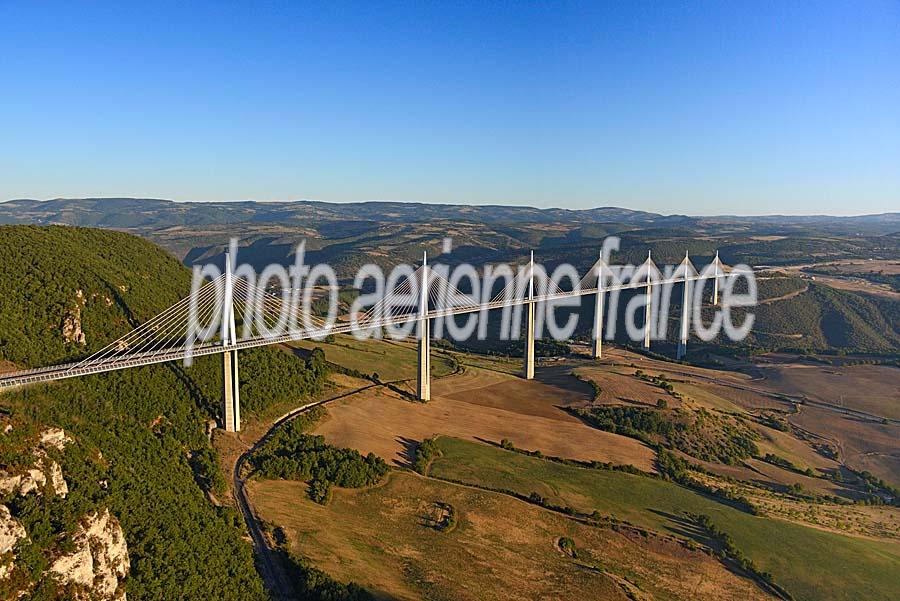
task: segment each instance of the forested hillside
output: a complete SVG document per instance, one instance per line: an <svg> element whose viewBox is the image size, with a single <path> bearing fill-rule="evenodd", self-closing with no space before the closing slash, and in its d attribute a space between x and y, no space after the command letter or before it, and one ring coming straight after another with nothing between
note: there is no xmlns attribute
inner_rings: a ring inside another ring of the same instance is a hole
<svg viewBox="0 0 900 601"><path fill-rule="evenodd" d="M835 289L825 285L810 283L808 290L794 297L769 304L761 304L753 309L756 319L749 343L772 349L785 348L819 350L833 349L847 351L882 352L895 352L900 346L900 313L896 302L878 299L872 296Z"/></svg>
<svg viewBox="0 0 900 601"><path fill-rule="evenodd" d="M133 328L132 322L144 322L189 293L190 273L178 261L148 241L119 232L71 227L1 226L0 231L0 341L0 357L23 366L38 366L86 355L101 348ZM84 335L83 343L63 334L66 317L78 320Z"/></svg>
<svg viewBox="0 0 900 601"><path fill-rule="evenodd" d="M214 494L222 479L204 430L206 422L217 414L220 377L217 357L203 357L188 369L179 364L155 365L26 388L0 395L0 410L21 430L49 425L65 428L78 441L77 452L67 453L63 467L70 490L67 500L12 502L13 516L28 529L29 541L19 542L18 555L33 581L41 581L31 594L38 599L67 598L40 574L59 551L60 534L71 529L75 519L85 511L105 506L122 524L132 565L126 584L128 599L261 599L266 598L236 512L216 506L205 494L211 487ZM151 317L188 293L189 272L174 259L147 241L122 233L66 227L9 226L0 228L0 250L5 258L0 267L0 358L24 367L75 358L100 347L131 328L130 323ZM316 394L324 384L325 368L318 352L305 361L277 350L261 349L241 354L242 401L247 414L290 399ZM63 322L77 301L85 344L63 337ZM279 386L259 385L270 378Z"/></svg>

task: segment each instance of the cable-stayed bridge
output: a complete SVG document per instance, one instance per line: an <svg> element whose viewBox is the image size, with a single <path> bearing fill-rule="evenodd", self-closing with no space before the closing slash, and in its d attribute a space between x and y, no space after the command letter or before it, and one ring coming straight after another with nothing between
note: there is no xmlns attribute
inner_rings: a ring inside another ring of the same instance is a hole
<svg viewBox="0 0 900 601"><path fill-rule="evenodd" d="M434 319L518 307L526 308L524 374L528 380L534 377L535 304L594 295L593 357L602 357L604 298L608 292L645 288L644 346L649 349L651 338L651 302L654 287L684 284L678 358L684 356L689 333L689 283L709 279L713 280L713 304L718 304L719 279L727 272L717 253L712 263L699 272L687 256L668 278L664 275L650 258L636 270L645 277L621 282L618 270L598 260L572 290L564 290L534 267L534 259L507 280L504 287L487 301L462 292L425 261L396 287L362 314L342 316L330 323L304 309L298 301L286 302L284 298L261 289L245 278L233 277L230 259L226 254L226 272L207 282L185 298L81 361L7 373L0 376L0 389L69 378L214 354L223 354L223 421L230 432L240 428L237 351L245 349L308 339L320 339L329 334L356 333L406 325L417 325L418 359L417 397L430 400L430 324Z"/></svg>

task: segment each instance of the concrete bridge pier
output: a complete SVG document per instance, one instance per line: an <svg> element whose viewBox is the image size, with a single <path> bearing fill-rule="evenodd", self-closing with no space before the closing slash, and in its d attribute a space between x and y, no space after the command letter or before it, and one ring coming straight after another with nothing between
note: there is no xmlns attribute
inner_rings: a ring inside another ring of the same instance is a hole
<svg viewBox="0 0 900 601"><path fill-rule="evenodd" d="M419 306L418 337L417 370L417 398L422 401L429 401L431 397L430 390L430 321L428 317L428 291L429 283L427 261L427 252L423 257L423 263L420 271L419 286L420 297Z"/></svg>
<svg viewBox="0 0 900 601"><path fill-rule="evenodd" d="M223 376L222 413L225 430L229 432L240 432L240 404L237 348L222 353L223 361ZM225 283L222 326L222 335L223 347L232 347L236 341L236 330L234 318L233 299L232 258L226 249L225 258Z"/></svg>
<svg viewBox="0 0 900 601"><path fill-rule="evenodd" d="M592 358L597 359L602 358L603 317L604 307L604 293L602 285L602 271L600 276L598 276L597 290L595 302L595 310L593 334L594 336L592 354Z"/></svg>
<svg viewBox="0 0 900 601"><path fill-rule="evenodd" d="M526 320L526 332L524 354L524 376L526 380L530 380L534 378L535 340L535 322L534 303L533 299L534 295L533 254L532 250L529 266L528 302L526 304L527 309Z"/></svg>
<svg viewBox="0 0 900 601"><path fill-rule="evenodd" d="M226 431L231 432L238 432L240 429L240 405L239 390L238 361L237 350L233 350L222 353L223 361L223 374L222 413Z"/></svg>
<svg viewBox="0 0 900 601"><path fill-rule="evenodd" d="M712 303L714 306L718 306L719 302L718 300L719 294L719 264L720 264L718 251L716 251L714 262L713 294Z"/></svg>
<svg viewBox="0 0 900 601"><path fill-rule="evenodd" d="M418 366L417 389L417 398L422 401L428 401L431 399L430 378L430 326L428 318L419 322L420 333L418 343Z"/></svg>
<svg viewBox="0 0 900 601"><path fill-rule="evenodd" d="M651 345L651 333L652 311L651 305L652 295L652 286L648 277L648 282L646 288L645 322L643 348L649 350Z"/></svg>
<svg viewBox="0 0 900 601"><path fill-rule="evenodd" d="M527 313L526 334L524 354L524 375L525 379L530 380L534 378L535 364L535 332L534 303L530 301L527 305Z"/></svg>
<svg viewBox="0 0 900 601"><path fill-rule="evenodd" d="M683 284L683 288L682 311L680 329L680 336L675 359L679 360L684 358L686 354L686 350L689 333L690 317L690 285L687 280L688 275L688 259L686 255L685 262L685 280Z"/></svg>
<svg viewBox="0 0 900 601"><path fill-rule="evenodd" d="M652 308L651 306L652 296L652 279L650 270L654 268L651 256L648 251L648 258L646 264L648 268L646 290L645 319L645 323L644 327L645 331L643 346L644 349L649 350L651 343Z"/></svg>

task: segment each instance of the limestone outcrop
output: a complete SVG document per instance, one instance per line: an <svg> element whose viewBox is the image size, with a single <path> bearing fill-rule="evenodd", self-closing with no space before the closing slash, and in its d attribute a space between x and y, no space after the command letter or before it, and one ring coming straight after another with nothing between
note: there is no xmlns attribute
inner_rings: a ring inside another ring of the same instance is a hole
<svg viewBox="0 0 900 601"><path fill-rule="evenodd" d="M73 528L59 532L55 543L49 548L40 550L50 561L50 567L39 577L39 581L53 577L58 583L64 598L79 601L124 601L126 597L124 581L130 569L130 561L124 533L116 517L105 508L85 514ZM30 436L21 451L22 456L34 459L0 471L0 495L40 495L64 497L70 492L57 458L74 441L63 429L51 427L41 430L36 436ZM28 582L27 569L17 563L17 546L28 540L28 532L6 505L0 505L0 593L0 597L18 598L27 597L37 582ZM8 423L3 432L7 435L13 428Z"/></svg>
<svg viewBox="0 0 900 601"><path fill-rule="evenodd" d="M49 480L53 494L64 497L68 494L68 487L61 468L59 464L48 456L47 449L54 449L62 452L72 440L61 428L48 428L40 433L38 444L31 452L36 459L33 466L16 475L0 469L0 495L15 492L20 495L26 495L32 493L41 494Z"/></svg>
<svg viewBox="0 0 900 601"><path fill-rule="evenodd" d="M125 601L124 579L130 570L130 561L123 531L117 519L105 508L103 511L87 515L72 538L75 550L56 559L50 567L50 574L64 585L74 585L73 589L84 592L82 597L80 593L75 599L120 600Z"/></svg>
<svg viewBox="0 0 900 601"><path fill-rule="evenodd" d="M67 435L63 429L54 427L50 427L43 430L40 435L40 444L46 447L51 447L62 452L65 448L65 446L72 442L72 438Z"/></svg>
<svg viewBox="0 0 900 601"><path fill-rule="evenodd" d="M67 343L74 343L82 346L86 344L86 337L82 329L81 315L81 311L85 303L85 298L82 290L76 290L76 303L74 307L66 312L62 317L61 332L64 339Z"/></svg>
<svg viewBox="0 0 900 601"><path fill-rule="evenodd" d="M22 526L11 514L7 506L0 504L0 556L12 551L19 540L28 536L25 530Z"/></svg>

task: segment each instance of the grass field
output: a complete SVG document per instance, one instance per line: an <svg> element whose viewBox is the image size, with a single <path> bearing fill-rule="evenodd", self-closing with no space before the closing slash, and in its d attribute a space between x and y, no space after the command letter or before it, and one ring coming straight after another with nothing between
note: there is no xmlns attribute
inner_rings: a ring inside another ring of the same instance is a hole
<svg viewBox="0 0 900 601"><path fill-rule="evenodd" d="M328 507L315 504L306 498L304 483L281 481L250 482L250 493L261 518L282 528L290 545L338 580L359 582L381 599L498 600L566 599L616 601L687 600L753 600L769 598L752 582L731 573L713 557L699 550L692 550L672 539L590 526L502 494L426 479L407 472L393 472L384 484L367 490L337 490ZM451 533L441 532L432 527L435 504L449 503L458 514L458 525ZM562 536L570 537L577 547L577 559L564 555L557 546Z"/></svg>
<svg viewBox="0 0 900 601"><path fill-rule="evenodd" d="M685 536L693 536L682 525L684 512L705 514L733 537L738 547L762 569L772 573L776 581L800 600L892 600L900 598L900 547L896 543L840 535L774 519L755 517L669 482L617 472L590 470L561 465L484 445L456 439L443 438L438 441L444 455L432 464L432 475L492 488L506 489L527 495L534 491L555 503L588 513L594 510L655 530Z"/></svg>
<svg viewBox="0 0 900 601"><path fill-rule="evenodd" d="M648 471L654 470L654 451L637 440L591 428L559 408L570 403L584 401L583 397L569 390L544 382L529 382L503 374L470 367L463 373L434 381L431 401L425 404L412 402L386 389L370 389L329 405L330 418L314 430L336 445L354 448L364 453L373 452L395 465L407 465L413 448L420 441L435 434L442 434L475 440L479 438L496 442L509 437L528 449L538 449L547 454L573 458L631 464Z"/></svg>
<svg viewBox="0 0 900 601"><path fill-rule="evenodd" d="M308 350L319 346L325 353L326 358L329 362L370 375L377 372L382 381L392 381L416 378L417 372L417 357L415 344L411 343L385 340L359 340L349 335L337 335L333 343L302 341L292 344ZM438 377L451 373L455 367L453 362L445 354L432 349L431 361L433 377Z"/></svg>
<svg viewBox="0 0 900 601"><path fill-rule="evenodd" d="M520 358L511 358L480 355L467 353L453 352L454 356L463 364L468 366L479 367L488 370L495 371L511 375L521 375L523 368L523 360Z"/></svg>

